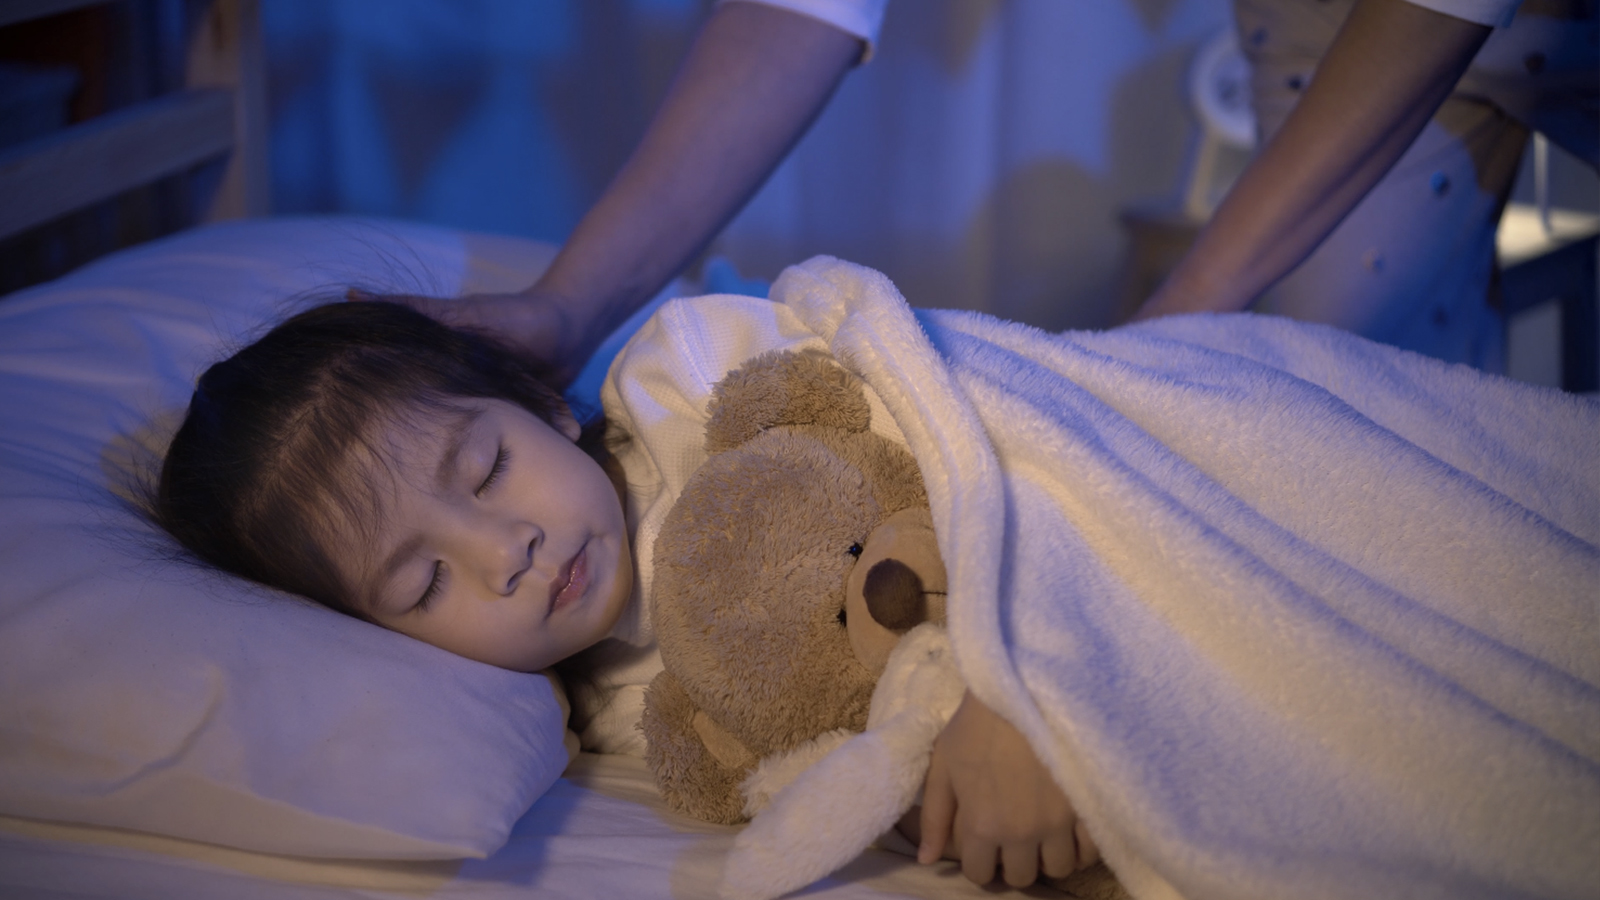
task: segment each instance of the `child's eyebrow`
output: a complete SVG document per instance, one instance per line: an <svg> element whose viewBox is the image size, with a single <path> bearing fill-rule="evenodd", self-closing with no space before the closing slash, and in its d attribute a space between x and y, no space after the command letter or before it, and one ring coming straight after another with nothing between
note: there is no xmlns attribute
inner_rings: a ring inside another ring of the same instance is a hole
<svg viewBox="0 0 1600 900"><path fill-rule="evenodd" d="M456 431L445 446L435 473L435 486L441 492L448 488L460 457L471 435L472 428L483 414L484 410L478 409L466 413L456 421Z"/></svg>

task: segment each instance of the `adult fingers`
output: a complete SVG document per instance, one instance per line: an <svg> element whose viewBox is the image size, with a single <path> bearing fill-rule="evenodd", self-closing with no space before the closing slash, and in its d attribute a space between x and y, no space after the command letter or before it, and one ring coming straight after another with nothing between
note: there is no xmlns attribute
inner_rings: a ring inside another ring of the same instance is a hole
<svg viewBox="0 0 1600 900"><path fill-rule="evenodd" d="M949 838L956 807L956 802L947 771L936 747L931 760L928 774L925 780L921 819L921 839L917 856L919 863L930 864L941 858Z"/></svg>
<svg viewBox="0 0 1600 900"><path fill-rule="evenodd" d="M1000 853L1004 882L1014 888L1026 887L1033 884L1038 878L1040 855L1040 846L1033 842L1003 844Z"/></svg>

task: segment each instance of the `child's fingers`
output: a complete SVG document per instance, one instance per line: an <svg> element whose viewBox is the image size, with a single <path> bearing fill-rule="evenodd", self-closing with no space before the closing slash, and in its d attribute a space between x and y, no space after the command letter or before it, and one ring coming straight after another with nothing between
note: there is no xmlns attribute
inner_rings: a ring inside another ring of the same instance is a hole
<svg viewBox="0 0 1600 900"><path fill-rule="evenodd" d="M1080 868L1086 867L1100 861L1101 854L1091 837L1083 820L1079 819L1075 824L1074 835L1076 840L1077 860L1076 865Z"/></svg>
<svg viewBox="0 0 1600 900"><path fill-rule="evenodd" d="M1046 876L1053 878L1062 878L1068 876L1079 867L1081 859L1070 834L1045 840L1040 846L1039 851L1042 870Z"/></svg>
<svg viewBox="0 0 1600 900"><path fill-rule="evenodd" d="M1039 873L1040 847L1036 842L1026 842L1005 844L1001 850L1001 859L1005 883L1012 887L1019 888L1030 886L1036 881Z"/></svg>
<svg viewBox="0 0 1600 900"><path fill-rule="evenodd" d="M919 863L930 864L941 858L949 838L955 811L955 799L946 768L936 745L925 782L921 818L921 839L917 856Z"/></svg>
<svg viewBox="0 0 1600 900"><path fill-rule="evenodd" d="M984 841L980 842L972 842L964 840L964 845L961 857L963 875L970 881L980 886L988 884L994 880L1000 849L993 843Z"/></svg>

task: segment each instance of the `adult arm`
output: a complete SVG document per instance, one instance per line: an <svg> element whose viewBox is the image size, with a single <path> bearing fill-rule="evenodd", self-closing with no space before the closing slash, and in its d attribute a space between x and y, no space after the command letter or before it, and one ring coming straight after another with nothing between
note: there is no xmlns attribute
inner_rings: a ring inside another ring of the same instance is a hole
<svg viewBox="0 0 1600 900"><path fill-rule="evenodd" d="M606 336L688 264L753 195L826 104L846 71L862 56L863 42L858 37L806 16L757 3L736 2L719 5L703 25L641 142L537 283L517 294L475 296L444 304L411 297L405 301L449 321L490 329L530 353L555 363L562 374L570 378Z"/></svg>
<svg viewBox="0 0 1600 900"><path fill-rule="evenodd" d="M1180 312L1241 310L1306 259L1399 159L1447 97L1491 31L1489 27L1398 0L1358 0L1296 107L1241 176L1172 274L1136 314L1135 320Z"/></svg>

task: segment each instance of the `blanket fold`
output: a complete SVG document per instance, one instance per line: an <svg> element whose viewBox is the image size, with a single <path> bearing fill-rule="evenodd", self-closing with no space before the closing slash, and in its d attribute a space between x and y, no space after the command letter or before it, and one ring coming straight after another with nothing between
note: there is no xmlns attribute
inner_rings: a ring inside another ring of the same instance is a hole
<svg viewBox="0 0 1600 900"><path fill-rule="evenodd" d="M970 312L913 311L880 273L821 256L785 272L772 290L882 397L921 466L950 580L950 639L963 676L976 694L1020 729L1062 785L1125 886L1138 898L1593 897L1600 872L1600 403L1447 365L1319 326L1249 315L1179 317L1101 333L1050 334Z"/></svg>

